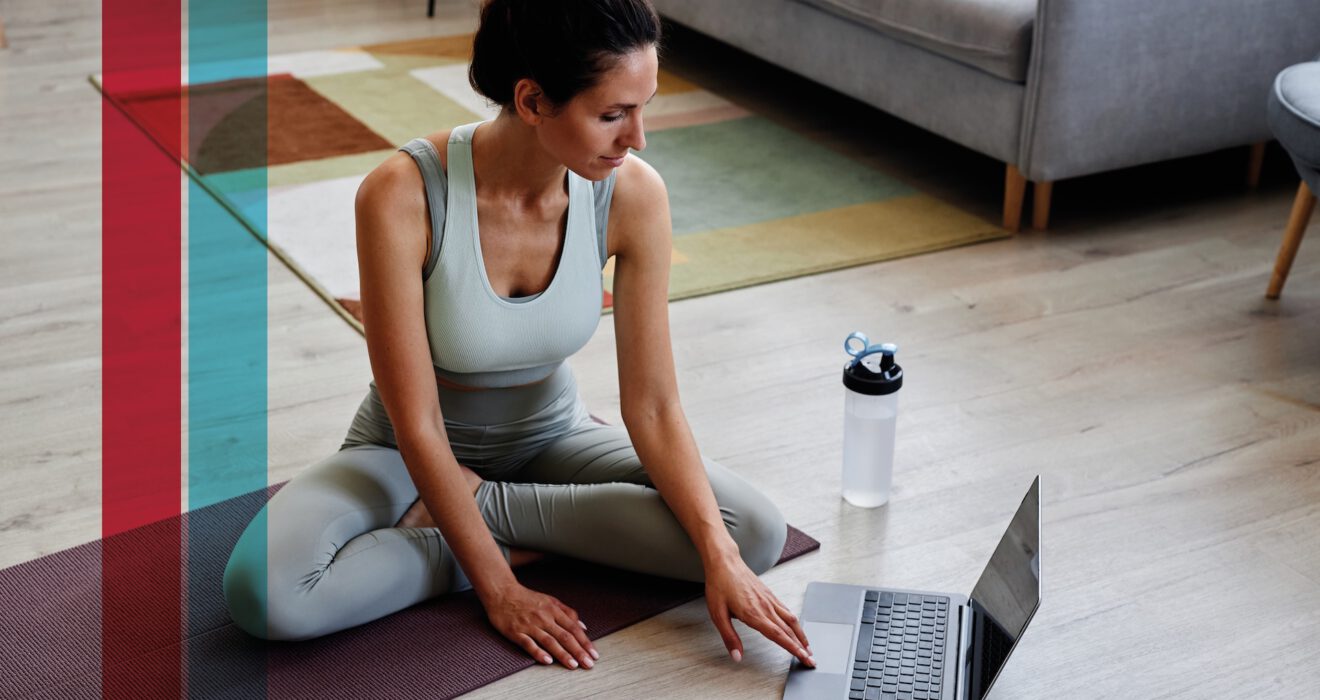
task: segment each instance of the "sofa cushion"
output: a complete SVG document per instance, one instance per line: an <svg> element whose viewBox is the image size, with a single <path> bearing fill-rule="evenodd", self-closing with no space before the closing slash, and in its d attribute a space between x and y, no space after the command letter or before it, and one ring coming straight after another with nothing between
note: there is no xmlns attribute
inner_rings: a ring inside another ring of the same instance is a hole
<svg viewBox="0 0 1320 700"><path fill-rule="evenodd" d="M892 37L1012 81L1025 83L1037 0L799 0Z"/></svg>

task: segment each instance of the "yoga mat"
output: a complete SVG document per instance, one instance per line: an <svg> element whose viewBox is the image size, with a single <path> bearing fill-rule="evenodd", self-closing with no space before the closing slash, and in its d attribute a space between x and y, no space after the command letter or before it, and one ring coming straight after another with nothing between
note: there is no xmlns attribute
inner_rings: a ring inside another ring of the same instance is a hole
<svg viewBox="0 0 1320 700"><path fill-rule="evenodd" d="M180 527L186 544L190 522L209 539L187 545L195 558L189 573L188 628L178 646L163 649L141 648L123 663L143 666L183 658L188 671L187 688L189 697L269 698L453 698L535 664L530 657L488 625L482 606L471 590L442 596L365 625L304 642L263 642L241 631L231 623L221 595L222 574L231 549L250 519L283 483L119 535L112 545L139 558L142 585L168 584L154 575L151 559ZM0 570L0 698L101 698L101 558L106 542L100 540ZM574 560L554 558L518 568L518 578L525 585L554 596L578 610L593 640L702 596L702 584L635 574ZM780 563L818 549L820 543L791 526ZM117 694L133 696L133 688L116 688ZM143 609L143 618L165 612ZM112 684L120 677L111 673L105 676ZM264 663L266 674L252 673Z"/></svg>

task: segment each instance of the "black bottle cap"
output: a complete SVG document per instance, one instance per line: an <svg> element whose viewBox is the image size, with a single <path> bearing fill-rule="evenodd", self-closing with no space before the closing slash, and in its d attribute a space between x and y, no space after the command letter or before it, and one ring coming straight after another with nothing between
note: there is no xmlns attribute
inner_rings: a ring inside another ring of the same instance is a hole
<svg viewBox="0 0 1320 700"><path fill-rule="evenodd" d="M893 354L885 353L882 358L879 371L873 371L862 362L851 363L845 366L843 373L843 384L850 390L867 395L887 395L898 391L903 385L903 369L894 362Z"/></svg>

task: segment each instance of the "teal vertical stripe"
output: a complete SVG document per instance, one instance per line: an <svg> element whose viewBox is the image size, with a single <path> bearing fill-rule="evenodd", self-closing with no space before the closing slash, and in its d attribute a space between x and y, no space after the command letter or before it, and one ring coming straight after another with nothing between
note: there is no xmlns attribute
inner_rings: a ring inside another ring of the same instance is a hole
<svg viewBox="0 0 1320 700"><path fill-rule="evenodd" d="M266 486L267 302L266 298L267 250L208 192L190 179L188 221L188 310L189 510L193 510ZM244 78L264 81L266 70L266 0L189 0L189 86ZM190 100L189 153L195 155L211 148L243 149L264 164L266 149L265 90L242 106L224 105L247 126L238 139L221 116L203 111L219 109L213 101ZM259 231L267 231L266 168L258 167L211 185L225 188L216 196L245 202L244 213ZM207 141L210 135L217 134L217 145ZM253 121L254 108L261 116Z"/></svg>
<svg viewBox="0 0 1320 700"><path fill-rule="evenodd" d="M208 192L191 180L189 187L188 290L188 510L195 510L267 486L267 453L267 249ZM261 202L249 201L244 213L264 231L267 207L263 197ZM255 173L264 189L265 170Z"/></svg>
<svg viewBox="0 0 1320 700"><path fill-rule="evenodd" d="M206 506L267 486L267 250L235 217L218 203L216 197L244 202L244 214L262 235L267 231L266 117L267 11L266 0L188 0L188 81L192 88L219 81L250 80L258 87L242 104L204 98L204 90L189 93L189 156L195 163L201 154L237 151L242 161L261 163L263 167L246 169L242 176L211 184L224 190L212 194L190 179L188 194L188 306L187 310L188 506L189 597L195 601L218 595L233 541L221 537L220 507L198 512ZM189 697L210 697L220 690L238 697L266 696L266 655L254 646L221 654L194 653L187 661ZM266 561L267 522L264 509L253 518L248 543L259 543L259 561ZM189 630L194 635L214 627L215 621L189 614ZM265 590L267 576L263 567L258 590Z"/></svg>
<svg viewBox="0 0 1320 700"><path fill-rule="evenodd" d="M189 0L188 29L188 50L189 84L197 85L241 78L266 76L267 58L267 0Z"/></svg>

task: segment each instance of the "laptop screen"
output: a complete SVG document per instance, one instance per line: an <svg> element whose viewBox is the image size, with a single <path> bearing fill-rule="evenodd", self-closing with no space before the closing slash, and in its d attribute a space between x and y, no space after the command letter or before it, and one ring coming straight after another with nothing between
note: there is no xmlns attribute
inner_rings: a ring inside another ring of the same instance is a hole
<svg viewBox="0 0 1320 700"><path fill-rule="evenodd" d="M971 648L964 660L968 664L966 699L981 700L987 693L1040 602L1040 532L1039 477L1037 477L1016 513L971 594Z"/></svg>

